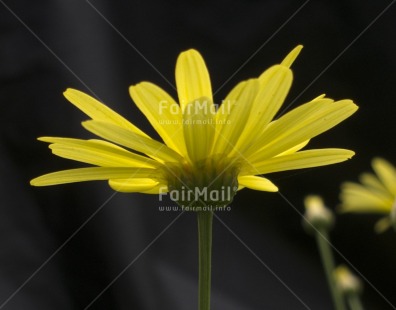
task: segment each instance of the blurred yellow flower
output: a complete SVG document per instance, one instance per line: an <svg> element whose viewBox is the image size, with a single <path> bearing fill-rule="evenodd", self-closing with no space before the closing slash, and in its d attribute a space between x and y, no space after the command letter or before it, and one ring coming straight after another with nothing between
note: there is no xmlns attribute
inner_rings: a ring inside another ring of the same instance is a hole
<svg viewBox="0 0 396 310"><path fill-rule="evenodd" d="M394 221L394 213L396 193L396 170L394 166L383 158L376 157L372 161L372 167L375 173L364 173L359 176L360 183L346 182L341 185L341 192L340 197L341 201L340 210L342 212L371 213L380 213L388 215L376 223L375 228L376 232L382 232L388 228Z"/></svg>
<svg viewBox="0 0 396 310"><path fill-rule="evenodd" d="M164 143L154 140L120 115L90 96L74 89L67 89L64 94L67 99L92 119L82 123L83 127L103 140L88 140L53 137L43 137L38 140L51 143L49 147L55 155L95 166L55 172L32 179L31 184L35 186L43 186L94 180L107 180L114 190L123 192L162 193L175 189L180 191L182 187L215 188L248 188L264 191L277 191L277 187L269 180L259 175L281 171L327 165L345 161L354 155L353 151L335 148L304 150L310 139L328 130L347 118L357 110L357 106L350 100L335 101L322 95L274 120L292 84L292 72L290 67L303 46L297 46L281 63L271 67L259 76L240 83L233 88L219 107L213 103L211 84L208 71L201 55L195 50L188 50L179 55L176 66L176 81L179 103L158 86L148 82L143 82L130 87L130 95L135 103L161 137ZM224 198L226 204L231 199Z"/></svg>

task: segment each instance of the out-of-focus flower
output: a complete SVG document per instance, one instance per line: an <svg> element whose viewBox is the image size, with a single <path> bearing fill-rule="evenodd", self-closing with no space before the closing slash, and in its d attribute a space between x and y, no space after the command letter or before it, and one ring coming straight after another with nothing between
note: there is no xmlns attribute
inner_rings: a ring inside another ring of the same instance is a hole
<svg viewBox="0 0 396 310"><path fill-rule="evenodd" d="M342 293L344 295L356 294L360 294L363 288L362 281L357 277L353 274L351 272L345 265L340 265L335 269L334 273L336 284L338 288Z"/></svg>
<svg viewBox="0 0 396 310"><path fill-rule="evenodd" d="M396 170L394 166L383 158L376 157L372 161L372 167L375 173L365 173L361 174L359 179L360 183L350 182L344 182L341 187L340 201L341 199L340 211L343 212L368 213L375 213L386 214L386 216L377 222L374 229L378 232L382 232L395 223L395 210L396 188Z"/></svg>
<svg viewBox="0 0 396 310"><path fill-rule="evenodd" d="M324 229L328 230L333 226L334 222L334 215L329 209L325 207L324 203L321 197L316 195L308 195L304 200L305 210L305 216L304 214L305 220L309 223L303 223L304 227L309 231L313 229Z"/></svg>

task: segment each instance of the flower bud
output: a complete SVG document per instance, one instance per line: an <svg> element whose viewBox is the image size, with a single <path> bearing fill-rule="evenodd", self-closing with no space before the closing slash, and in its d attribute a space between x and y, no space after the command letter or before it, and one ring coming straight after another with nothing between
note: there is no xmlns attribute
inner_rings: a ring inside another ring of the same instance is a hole
<svg viewBox="0 0 396 310"><path fill-rule="evenodd" d="M346 266L342 265L336 268L334 272L335 281L337 286L339 290L343 295L360 294L362 290L362 283L360 279L353 274L351 272Z"/></svg>
<svg viewBox="0 0 396 310"><path fill-rule="evenodd" d="M308 231L312 231L314 229L318 230L319 229L324 229L329 230L333 226L334 222L334 217L332 212L327 208L325 206L321 197L316 195L308 195L304 200L304 204L306 209L304 217L305 217L304 226Z"/></svg>

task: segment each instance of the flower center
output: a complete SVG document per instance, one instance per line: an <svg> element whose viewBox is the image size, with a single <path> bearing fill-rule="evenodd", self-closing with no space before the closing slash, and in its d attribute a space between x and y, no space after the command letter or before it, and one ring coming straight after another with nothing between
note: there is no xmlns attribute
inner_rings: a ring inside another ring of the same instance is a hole
<svg viewBox="0 0 396 310"><path fill-rule="evenodd" d="M239 165L223 159L219 156L215 158L211 157L192 164L187 162L178 164L168 164L166 173L170 198L174 201L178 203L183 210L192 211L213 211L225 207L231 203L238 189L238 183L237 178L239 171Z"/></svg>

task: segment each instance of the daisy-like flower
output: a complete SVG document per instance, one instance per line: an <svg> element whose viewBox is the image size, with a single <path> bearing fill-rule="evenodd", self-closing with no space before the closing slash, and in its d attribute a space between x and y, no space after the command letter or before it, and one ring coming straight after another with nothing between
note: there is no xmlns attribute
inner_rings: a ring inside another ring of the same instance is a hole
<svg viewBox="0 0 396 310"><path fill-rule="evenodd" d="M158 86L148 82L143 82L130 87L130 95L135 103L161 137L163 142L156 141L111 109L85 93L72 89L67 89L64 94L69 101L92 119L82 123L83 127L101 139L88 140L54 137L42 137L38 140L50 143L49 147L55 155L94 166L50 173L31 180L31 185L44 186L95 180L106 180L115 191L162 194L168 191L183 192L198 189L199 199L215 190L224 192L207 200L217 200L217 206L229 204L237 189L245 188L274 192L277 188L271 181L263 176L274 172L327 165L345 161L354 155L353 151L337 148L301 150L314 137L328 130L350 116L358 107L350 100L335 101L322 95L274 120L292 84L291 65L303 46L296 46L281 63L271 67L256 78L241 82L232 89L220 106L214 104L209 74L203 59L196 50L188 50L179 55L176 66L176 81L179 103ZM189 195L173 195L181 206L190 201Z"/></svg>
<svg viewBox="0 0 396 310"><path fill-rule="evenodd" d="M375 226L375 230L378 232L382 232L389 228L392 224L395 225L396 189L396 168L390 163L384 159L377 157L372 160L372 167L375 173L365 173L361 174L359 179L360 183L350 182L344 182L341 186L341 191L340 198L341 202L340 209L341 212L368 213L373 213L386 214L386 216L378 221Z"/></svg>
<svg viewBox="0 0 396 310"><path fill-rule="evenodd" d="M199 248L199 310L210 310L211 251L213 210L228 205L232 200L237 190L245 187L263 191L278 191L277 187L268 179L263 176L274 172L333 164L344 161L353 156L354 152L342 149L321 149L301 151L311 139L338 124L356 111L358 107L350 100L335 101L322 95L274 120L288 92L292 82L291 65L303 46L297 46L281 63L266 70L258 77L240 83L232 89L220 106L214 104L209 74L203 59L196 50L189 50L180 54L176 66L176 81L179 104L163 90L152 83L144 82L130 87L130 94L135 103L161 137L163 142L154 140L126 119L95 99L77 90L69 89L63 95L92 119L82 123L83 127L102 139L87 140L53 137L43 137L38 139L49 143L54 155L89 164L94 166L50 173L31 180L33 186L43 186L95 180L108 180L110 186L116 191L161 194L169 192L170 198L175 201L184 209L197 211Z"/></svg>

